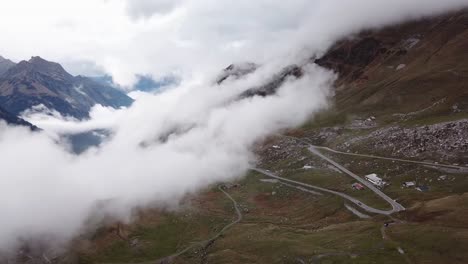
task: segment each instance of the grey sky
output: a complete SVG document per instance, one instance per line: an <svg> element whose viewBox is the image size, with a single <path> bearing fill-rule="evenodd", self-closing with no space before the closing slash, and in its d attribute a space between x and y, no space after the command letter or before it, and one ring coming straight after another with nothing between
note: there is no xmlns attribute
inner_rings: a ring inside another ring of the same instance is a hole
<svg viewBox="0 0 468 264"><path fill-rule="evenodd" d="M294 52L300 46L316 49L325 44L325 39L332 39L339 33L346 33L360 28L390 23L404 18L435 14L468 4L466 0L396 0L392 1L360 0L349 1L333 0L120 0L86 0L74 1L52 0L4 0L0 13L0 32L2 39L0 54L17 61L37 55L69 65L74 74L93 72L100 68L113 75L118 83L128 85L133 82L135 74L163 75L176 72L187 77L217 70L235 61L253 60L262 62L279 55ZM79 69L86 62L95 69Z"/></svg>

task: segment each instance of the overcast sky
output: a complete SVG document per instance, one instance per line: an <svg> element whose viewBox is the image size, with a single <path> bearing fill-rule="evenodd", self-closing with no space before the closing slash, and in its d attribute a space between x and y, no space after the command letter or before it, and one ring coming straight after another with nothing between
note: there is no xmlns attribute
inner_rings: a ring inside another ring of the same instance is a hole
<svg viewBox="0 0 468 264"><path fill-rule="evenodd" d="M13 60L18 61L37 55L64 63L66 67L74 73L97 74L106 71L114 75L119 82L126 83L131 81L133 74L164 73L173 71L187 73L201 65L224 65L234 60L250 59L245 51L250 49L250 55L260 58L288 32L296 30L305 16L313 1L305 0L290 0L286 6L282 1L273 0L241 1L189 0L82 0L78 1L46 0L37 1L18 0L14 1L3 1L0 13L0 31L2 42L0 46L0 54ZM262 48L259 54L258 46Z"/></svg>
<svg viewBox="0 0 468 264"><path fill-rule="evenodd" d="M53 0L1 0L0 19L0 55L18 61L36 55L62 63L74 74L96 75L108 71L120 84L130 84L135 74L164 75L171 72L187 75L202 71L218 69L236 61L253 60L260 62L297 48L292 44L298 41L298 33L302 32L303 44L314 41L315 35L320 34L318 38L322 41L326 32L348 32L362 27L397 21L404 17L433 14L468 4L468 0L403 0L387 1L365 0L344 1L338 0L136 0L85 0L75 1Z"/></svg>

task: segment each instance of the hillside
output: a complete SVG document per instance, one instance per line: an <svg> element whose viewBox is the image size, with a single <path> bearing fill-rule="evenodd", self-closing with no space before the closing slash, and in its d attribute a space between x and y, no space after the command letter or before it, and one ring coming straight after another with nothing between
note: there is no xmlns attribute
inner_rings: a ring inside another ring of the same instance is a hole
<svg viewBox="0 0 468 264"><path fill-rule="evenodd" d="M97 82L89 78L80 76L75 77L66 72L60 64L47 61L39 57L34 57L27 61L22 61L8 69L4 74L0 76L0 105L12 114L17 115L23 111L37 105L41 104L51 109L55 109L63 115L68 115L79 119L87 117L90 109L94 104L99 104L116 108L124 106L128 106L134 101L122 92L108 85Z"/></svg>
<svg viewBox="0 0 468 264"><path fill-rule="evenodd" d="M2 120L6 122L6 123L10 125L25 126L29 127L33 130L37 130L38 128L30 123L10 113L4 109L0 107L0 120Z"/></svg>
<svg viewBox="0 0 468 264"><path fill-rule="evenodd" d="M468 11L462 11L457 13L390 27L377 31L367 31L350 40L344 40L335 45L324 57L316 60L317 64L332 69L340 74L340 78L337 82L336 104L342 111L372 111L376 114L384 115L389 113L412 112L429 107L438 102L445 101L437 106L437 113L447 114L456 109L460 111L467 111L468 88L466 90L466 81L468 74Z"/></svg>
<svg viewBox="0 0 468 264"><path fill-rule="evenodd" d="M468 90L466 85L468 76L468 10L385 28L381 30L364 32L353 38L340 41L326 54L321 58L316 60L318 64L338 72L340 77L336 83L336 94L333 108L303 130L316 144L322 144L342 150L356 152L362 151L399 157L411 157L419 159L435 159L455 163L468 164L468 143L466 134L468 123Z"/></svg>

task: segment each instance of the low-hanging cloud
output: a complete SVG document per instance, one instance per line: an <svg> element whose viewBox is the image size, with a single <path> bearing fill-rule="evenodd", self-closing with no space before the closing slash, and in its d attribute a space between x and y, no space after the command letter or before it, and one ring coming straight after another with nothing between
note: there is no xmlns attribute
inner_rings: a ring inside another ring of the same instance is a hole
<svg viewBox="0 0 468 264"><path fill-rule="evenodd" d="M69 153L45 132L33 133L23 128L6 128L4 123L0 130L0 158L2 165L0 204L2 215L0 222L0 249L8 246L18 238L36 237L46 234L61 240L70 238L78 233L98 202L106 201L113 208L112 215L129 216L132 208L153 203L166 204L179 201L186 193L192 193L210 184L242 176L254 160L250 150L254 142L276 131L299 124L307 119L311 113L324 106L333 75L317 66L308 66L304 77L298 80L288 80L275 96L238 99L239 94L265 78L273 69L265 69L247 79L218 86L205 83L188 84L158 95L148 95L136 101L132 107L126 110L108 111L96 109L94 119L80 124L89 128L105 128L115 132L111 140L78 156ZM49 130L60 132L80 130L78 121L56 119L55 126L48 126ZM170 133L180 128L180 133ZM101 119L108 123L99 123Z"/></svg>

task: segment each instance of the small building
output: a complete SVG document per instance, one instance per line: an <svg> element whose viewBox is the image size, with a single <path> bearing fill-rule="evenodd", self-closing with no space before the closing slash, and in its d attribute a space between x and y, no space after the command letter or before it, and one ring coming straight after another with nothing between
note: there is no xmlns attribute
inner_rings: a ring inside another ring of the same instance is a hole
<svg viewBox="0 0 468 264"><path fill-rule="evenodd" d="M411 188L416 186L416 183L412 181L410 182L406 182L402 184L404 186L402 187Z"/></svg>
<svg viewBox="0 0 468 264"><path fill-rule="evenodd" d="M415 189L421 192L425 192L429 191L429 187L427 186L419 186Z"/></svg>
<svg viewBox="0 0 468 264"><path fill-rule="evenodd" d="M352 188L356 190L363 190L365 188L362 184L358 183L354 183L353 185L352 183Z"/></svg>
<svg viewBox="0 0 468 264"><path fill-rule="evenodd" d="M381 187L385 185L385 183L381 178L376 175L378 174L370 174L366 176L365 177L366 181L367 180L373 184L377 186Z"/></svg>
<svg viewBox="0 0 468 264"><path fill-rule="evenodd" d="M439 176L438 179L439 181L443 181L447 180L447 175L441 175L443 176Z"/></svg>

